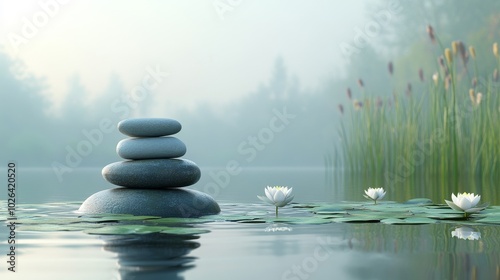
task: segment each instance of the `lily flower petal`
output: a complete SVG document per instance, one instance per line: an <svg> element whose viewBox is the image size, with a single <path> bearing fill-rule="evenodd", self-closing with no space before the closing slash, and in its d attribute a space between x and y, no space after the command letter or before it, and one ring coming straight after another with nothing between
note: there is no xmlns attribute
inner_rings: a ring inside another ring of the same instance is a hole
<svg viewBox="0 0 500 280"><path fill-rule="evenodd" d="M473 202L471 202L473 206L477 205L480 200L481 196L477 195L476 195L472 201Z"/></svg>
<svg viewBox="0 0 500 280"><path fill-rule="evenodd" d="M273 200L272 202L268 197L264 196L257 196L259 199L269 204L273 204Z"/></svg>
<svg viewBox="0 0 500 280"><path fill-rule="evenodd" d="M445 201L448 205L448 206L454 210L462 212L463 210L455 204L453 202L446 200Z"/></svg>

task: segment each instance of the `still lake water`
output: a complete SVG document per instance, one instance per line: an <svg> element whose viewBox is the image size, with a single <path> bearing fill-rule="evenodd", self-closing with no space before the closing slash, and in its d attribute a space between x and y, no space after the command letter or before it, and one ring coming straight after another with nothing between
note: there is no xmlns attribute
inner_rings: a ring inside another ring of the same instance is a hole
<svg viewBox="0 0 500 280"><path fill-rule="evenodd" d="M335 223L320 225L251 224L230 222L212 222L195 226L211 231L197 236L172 238L159 234L151 235L116 237L92 235L79 232L17 232L18 273L7 272L7 227L0 227L0 251L3 258L0 273L0 279L273 279L500 279L500 226L470 226L482 236L479 240L464 240L452 236L452 232L459 226L452 224L412 225L400 226L368 223L352 224ZM295 202L305 203L318 202L363 201L363 189L377 185L375 180L327 172L322 168L268 169L245 169L237 176L225 176L223 168L202 169L202 179L193 188L211 193L220 203L224 214L240 214L252 211L267 211L273 216L273 208L263 204L255 197L261 195L266 185L287 185L294 188ZM112 186L103 180L98 169L82 169L66 174L63 181L59 182L51 170L18 168L18 203L49 205L54 202L82 201L93 193ZM452 185L423 180L419 182L402 183L388 191L386 199L400 201L416 197L427 197L438 203L443 203L453 191L473 191L482 194L482 201L495 205L500 205L499 187L491 182L462 182ZM68 203L57 207L57 212L71 212L78 208L78 203ZM50 207L27 206L25 210L51 215ZM280 216L295 215L297 209L286 207L280 210ZM5 216L5 204L2 204L0 216ZM0 192L3 202L6 194Z"/></svg>

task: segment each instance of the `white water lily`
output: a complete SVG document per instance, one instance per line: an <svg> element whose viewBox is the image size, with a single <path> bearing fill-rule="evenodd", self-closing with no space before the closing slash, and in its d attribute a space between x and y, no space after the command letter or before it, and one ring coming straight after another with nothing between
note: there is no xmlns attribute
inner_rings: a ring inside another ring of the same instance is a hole
<svg viewBox="0 0 500 280"><path fill-rule="evenodd" d="M383 188L368 188L368 190L365 190L365 194L364 197L369 199L374 200L375 204L378 202L376 201L382 199L385 195L386 193Z"/></svg>
<svg viewBox="0 0 500 280"><path fill-rule="evenodd" d="M481 196L477 195L474 195L474 193L469 193L463 192L465 193L459 193L457 197L452 193L452 201L445 200L446 203L453 209L457 211L464 212L465 217L466 217L472 213L478 212L486 208L487 207L476 207L480 200Z"/></svg>
<svg viewBox="0 0 500 280"><path fill-rule="evenodd" d="M276 206L276 216L278 216L278 207L282 207L286 205L292 201L294 197L294 195L292 195L292 189L294 188L289 188L285 186L278 186L272 187L268 186L265 188L265 192L266 196L257 196L259 199L269 204Z"/></svg>
<svg viewBox="0 0 500 280"><path fill-rule="evenodd" d="M459 227L461 228L456 228L455 230L451 232L452 237L456 237L460 239L469 240L479 240L481 237L481 233L473 230L472 228L466 227Z"/></svg>

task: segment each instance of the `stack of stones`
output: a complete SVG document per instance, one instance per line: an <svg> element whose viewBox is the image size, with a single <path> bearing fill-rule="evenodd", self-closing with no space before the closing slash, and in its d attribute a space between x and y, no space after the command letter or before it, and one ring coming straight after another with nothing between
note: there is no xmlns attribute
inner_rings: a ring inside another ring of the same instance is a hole
<svg viewBox="0 0 500 280"><path fill-rule="evenodd" d="M200 178L201 174L200 170L194 162L181 158L186 152L186 146L181 140L172 136L181 130L181 125L177 120L162 118L136 118L121 121L118 125L119 131L129 137L119 142L116 148L118 155L126 160L112 163L103 168L102 175L108 182L121 187L112 189L108 189L94 194L81 205L80 211L84 213L112 213L169 217L198 217L203 215L216 214L220 212L218 204L208 195L199 191L179 188L195 184Z"/></svg>

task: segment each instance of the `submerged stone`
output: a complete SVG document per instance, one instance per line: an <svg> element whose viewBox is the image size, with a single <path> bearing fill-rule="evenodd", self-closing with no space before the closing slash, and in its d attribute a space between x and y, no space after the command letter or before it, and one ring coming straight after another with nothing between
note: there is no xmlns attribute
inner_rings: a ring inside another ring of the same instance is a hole
<svg viewBox="0 0 500 280"><path fill-rule="evenodd" d="M209 195L195 190L183 189L170 189L166 190L115 188L101 191L92 195L83 202L78 211L87 214L128 214L144 216L177 217L197 217L216 214L220 213L220 208L216 201Z"/></svg>
<svg viewBox="0 0 500 280"><path fill-rule="evenodd" d="M122 133L129 136L134 137L157 137L170 135L178 133L182 127L180 123L177 120L165 118L131 118L123 120L118 123L118 130Z"/></svg>
<svg viewBox="0 0 500 280"><path fill-rule="evenodd" d="M124 161L112 163L104 167L102 171L103 177L110 183L120 186L132 188L172 188L188 186L197 182L201 176L201 172L199 168L194 162L184 159L149 159L145 160L138 160Z"/></svg>

